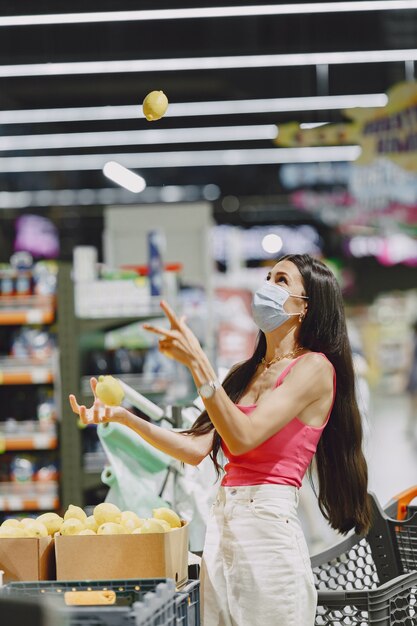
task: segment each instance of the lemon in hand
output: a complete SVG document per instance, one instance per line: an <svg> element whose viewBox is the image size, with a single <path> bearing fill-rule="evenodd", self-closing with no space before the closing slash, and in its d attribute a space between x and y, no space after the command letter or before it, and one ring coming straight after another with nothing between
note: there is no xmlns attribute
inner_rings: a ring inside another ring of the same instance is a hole
<svg viewBox="0 0 417 626"><path fill-rule="evenodd" d="M168 100L166 96L163 91L156 91L156 90L149 93L145 98L143 102L143 112L145 116L148 121L155 121L161 119L164 115L168 107Z"/></svg>
<svg viewBox="0 0 417 626"><path fill-rule="evenodd" d="M118 380L112 376L108 375L104 376L100 376L95 390L96 396L100 401L109 406L119 406L124 398L124 391L122 386Z"/></svg>

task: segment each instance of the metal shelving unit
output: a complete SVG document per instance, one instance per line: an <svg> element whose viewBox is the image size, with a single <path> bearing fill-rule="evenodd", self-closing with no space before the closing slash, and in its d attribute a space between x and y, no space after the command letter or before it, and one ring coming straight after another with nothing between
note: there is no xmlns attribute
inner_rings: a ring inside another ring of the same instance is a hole
<svg viewBox="0 0 417 626"><path fill-rule="evenodd" d="M46 481L6 482L0 482L0 517L11 512L57 510L60 505L58 480L44 480ZM54 296L45 296L30 295L20 296L0 297L0 326L21 326L43 324L48 325L54 323L56 311L56 301ZM55 357L36 359L7 356L0 358L0 386L41 385L53 385L56 392L56 384L59 379L58 363ZM16 423L10 432L0 421L0 454L11 453L57 450L59 443L55 426L46 428L34 419Z"/></svg>
<svg viewBox="0 0 417 626"><path fill-rule="evenodd" d="M75 313L74 286L71 276L72 266L64 263L60 265L57 294L59 323L58 336L60 351L60 369L63 374L60 383L61 407L61 469L62 477L61 484L62 506L66 507L71 503L83 506L87 504L85 496L86 492L101 485L101 471L85 471L83 464L83 429L79 427L78 422L69 405L68 396L72 393L88 406L93 398L88 383L89 377L82 375L82 351L80 343L83 334L102 331L124 325L159 314L155 311L141 312L136 318L126 317L90 318L77 318ZM153 383L153 386L142 375L131 375L135 379L133 383L135 387L147 394L153 393L163 395L165 388L162 384ZM142 387L141 382L147 384Z"/></svg>

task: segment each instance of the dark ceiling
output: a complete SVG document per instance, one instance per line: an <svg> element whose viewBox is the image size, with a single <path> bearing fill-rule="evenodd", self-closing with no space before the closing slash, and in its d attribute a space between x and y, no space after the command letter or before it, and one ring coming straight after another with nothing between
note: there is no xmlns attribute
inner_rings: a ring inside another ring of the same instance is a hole
<svg viewBox="0 0 417 626"><path fill-rule="evenodd" d="M391 85L413 74L414 65L401 62L341 64L329 65L327 80L314 65L228 69L126 72L103 74L1 77L3 66L13 65L125 60L147 60L177 58L357 51L417 48L417 10L316 14L157 20L124 22L0 27L0 107L2 111L121 105L137 105L137 115L130 119L99 121L74 121L13 124L0 124L1 136L110 131L123 131L126 137L138 130L277 124L293 120L304 122L339 121L343 117L338 110L259 113L170 117L170 110L162 120L149 124L142 115L141 102L148 92L155 89L164 91L172 103L244 100L385 92ZM190 143L135 145L115 145L111 146L2 151L0 155L0 191L74 190L116 187L105 178L100 169L88 170L54 171L53 164L48 171L6 172L8 157L23 157L23 169L30 169L33 157L45 156L101 154L104 162L120 153L138 153L273 148L270 139L238 141L200 141L196 130L197 141ZM218 185L221 194L270 196L281 193L277 164L175 167L177 158L174 154L170 166L139 169L150 188L174 185ZM69 4L55 1L2 0L1 16L84 12L170 9L203 6L280 5L263 1L215 3L136 1L73 1Z"/></svg>

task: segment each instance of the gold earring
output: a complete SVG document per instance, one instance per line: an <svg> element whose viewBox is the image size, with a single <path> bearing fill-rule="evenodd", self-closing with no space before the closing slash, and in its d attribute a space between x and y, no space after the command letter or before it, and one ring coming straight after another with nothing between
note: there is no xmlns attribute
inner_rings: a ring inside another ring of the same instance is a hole
<svg viewBox="0 0 417 626"><path fill-rule="evenodd" d="M302 322L304 318L304 314L302 313L301 312L299 316L299 320L300 324Z"/></svg>

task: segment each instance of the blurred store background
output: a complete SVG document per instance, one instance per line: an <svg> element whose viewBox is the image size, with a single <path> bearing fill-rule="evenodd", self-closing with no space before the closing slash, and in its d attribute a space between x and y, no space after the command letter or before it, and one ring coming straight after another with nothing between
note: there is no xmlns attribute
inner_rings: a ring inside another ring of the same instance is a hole
<svg viewBox="0 0 417 626"><path fill-rule="evenodd" d="M65 398L70 390L90 401L88 379L91 374L115 374L162 407L188 406L196 396L187 373L161 357L140 324L157 313L160 293L184 314L221 372L250 355L257 334L249 312L252 293L276 258L285 253L310 253L324 260L336 274L345 298L370 470L370 486L382 503L417 481L417 1L217 3L214 7L192 2L78 1L64 8L51 1L0 3L0 452L0 513L57 509L72 502L89 507L102 500L109 488L100 478L107 459L94 428L79 429ZM320 516L307 483L301 510L311 551L329 544L335 538ZM149 123L142 114L142 100L152 90L163 90L170 102L163 119ZM134 192L107 174L114 161L141 177Z"/></svg>

